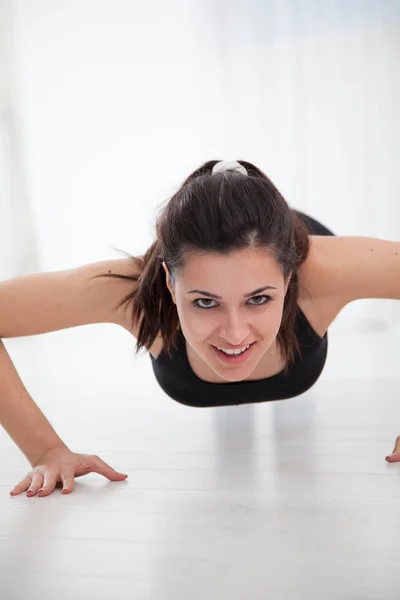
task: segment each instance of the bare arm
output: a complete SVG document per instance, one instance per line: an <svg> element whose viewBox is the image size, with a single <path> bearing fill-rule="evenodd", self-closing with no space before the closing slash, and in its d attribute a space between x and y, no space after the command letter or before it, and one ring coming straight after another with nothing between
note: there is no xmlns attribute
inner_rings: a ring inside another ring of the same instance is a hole
<svg viewBox="0 0 400 600"><path fill-rule="evenodd" d="M115 308L126 294L130 292L135 282L113 278L92 278L103 273L117 273L125 275L136 275L132 262L128 259L97 262L66 270L34 274L18 277L0 282L0 338L27 336L93 323L115 323L128 328L126 316L123 307L117 310Z"/></svg>
<svg viewBox="0 0 400 600"><path fill-rule="evenodd" d="M124 307L114 310L122 298L131 291L136 282L109 278L92 279L95 274L111 272L129 275L135 274L131 260L119 260L98 262L69 270L29 275L0 282L0 337L5 338L33 335L91 323L112 322L128 328ZM21 450L32 465L50 448L66 447L29 394L19 376L4 345L0 339L0 423Z"/></svg>
<svg viewBox="0 0 400 600"><path fill-rule="evenodd" d="M30 396L19 376L2 341L0 341L0 423L20 449L31 464L33 466L48 449L66 446L56 433L42 412Z"/></svg>

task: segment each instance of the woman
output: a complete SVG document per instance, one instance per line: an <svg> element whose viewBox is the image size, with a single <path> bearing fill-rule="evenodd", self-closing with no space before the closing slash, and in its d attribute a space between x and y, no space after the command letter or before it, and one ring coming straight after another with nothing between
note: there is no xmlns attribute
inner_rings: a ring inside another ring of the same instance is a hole
<svg viewBox="0 0 400 600"><path fill-rule="evenodd" d="M359 298L400 298L400 243L370 238L337 236L317 221L290 208L275 186L262 171L249 162L209 161L190 175L157 217L157 238L144 256L96 263L65 271L20 277L0 283L0 338L29 335L96 322L114 322L128 329L137 339L136 351L144 348L149 351L157 380L166 393L179 402L195 407L207 407L291 398L308 390L319 378L326 360L329 326L344 306ZM62 442L24 388L2 343L0 358L0 416L3 426L31 463L32 469L10 494L48 495L58 483L63 483L63 493L72 492L75 477L94 471L114 480L127 478L96 456L74 453ZM385 458L391 462L400 460L400 435L392 455Z"/></svg>

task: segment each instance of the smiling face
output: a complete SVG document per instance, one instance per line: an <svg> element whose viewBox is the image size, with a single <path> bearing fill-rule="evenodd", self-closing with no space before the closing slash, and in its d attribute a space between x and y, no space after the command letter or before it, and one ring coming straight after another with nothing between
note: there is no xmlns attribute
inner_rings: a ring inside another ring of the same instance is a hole
<svg viewBox="0 0 400 600"><path fill-rule="evenodd" d="M258 249L245 249L225 255L215 253L195 254L187 254L183 271L172 285L167 266L163 264L167 276L166 283L176 306L182 332L191 348L197 355L211 367L216 374L228 381L237 381L249 377L263 357L272 346L280 328L285 297L290 277L285 282L281 268L270 252ZM239 348L255 343L248 355L232 361L214 347L229 349L233 347Z"/></svg>

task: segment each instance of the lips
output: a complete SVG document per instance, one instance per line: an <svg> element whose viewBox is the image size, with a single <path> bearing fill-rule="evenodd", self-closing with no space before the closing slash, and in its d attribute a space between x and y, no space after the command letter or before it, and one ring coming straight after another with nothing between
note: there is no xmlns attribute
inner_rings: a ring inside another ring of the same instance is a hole
<svg viewBox="0 0 400 600"><path fill-rule="evenodd" d="M236 355L236 356L239 355L247 350L250 346L250 344L244 346L242 346L239 348L219 347L217 347L218 350L227 354L231 356ZM234 354L230 354L231 351L234 351Z"/></svg>
<svg viewBox="0 0 400 600"><path fill-rule="evenodd" d="M248 357L252 352L255 342L250 344L249 348L243 352L239 354L228 354L222 351L218 350L218 348L212 345L213 350L221 361L228 364L240 364L247 360Z"/></svg>
<svg viewBox="0 0 400 600"><path fill-rule="evenodd" d="M219 348L223 348L226 350L240 350L245 347L250 346L255 342L248 343L250 342L237 346L231 347L227 346L224 346L222 343L221 346L218 346L214 344L214 347Z"/></svg>

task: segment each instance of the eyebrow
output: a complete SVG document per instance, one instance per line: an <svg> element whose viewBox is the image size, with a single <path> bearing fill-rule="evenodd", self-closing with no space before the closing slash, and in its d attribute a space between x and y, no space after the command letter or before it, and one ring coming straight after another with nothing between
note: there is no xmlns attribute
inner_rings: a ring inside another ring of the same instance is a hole
<svg viewBox="0 0 400 600"><path fill-rule="evenodd" d="M212 293L202 290L195 289L187 292L185 293L189 294L193 293L197 293L201 294L205 296L208 296L214 299L222 299L222 297ZM276 290L278 288L271 286L264 286L266 287L261 287L249 293L243 295L244 298L247 298L257 294L265 290L270 289L274 289Z"/></svg>

